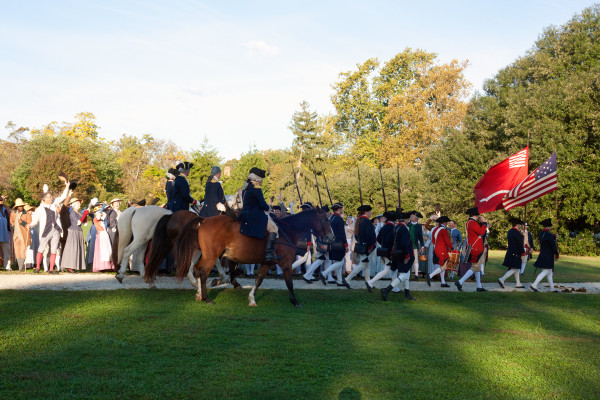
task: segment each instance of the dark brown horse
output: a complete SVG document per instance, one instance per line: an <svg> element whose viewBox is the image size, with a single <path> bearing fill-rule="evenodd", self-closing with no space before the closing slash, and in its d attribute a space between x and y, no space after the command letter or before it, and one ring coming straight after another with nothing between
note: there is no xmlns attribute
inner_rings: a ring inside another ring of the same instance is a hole
<svg viewBox="0 0 600 400"><path fill-rule="evenodd" d="M236 219L226 216L217 216L202 220L197 218L189 222L176 239L175 252L177 259L177 276L181 281L187 273L186 268L192 261L194 249L201 248L201 258L195 266L195 271L200 277L200 284L195 298L212 304L207 295L206 283L207 277L215 262L221 255L236 263L253 264L261 264L254 286L249 295L249 306L256 306L255 293L269 270L275 264L267 264L264 257L265 253L266 238L258 239L245 236L240 233L240 222ZM286 217L278 221L279 233L275 248L279 257L278 264L282 270L291 301L296 307L301 307L294 295L292 277L292 264L295 260L297 242L301 241L304 235L311 230L325 242L332 242L334 238L326 212L318 208Z"/></svg>
<svg viewBox="0 0 600 400"><path fill-rule="evenodd" d="M186 224L192 220L200 218L200 224L205 219L199 216L194 212L186 210L181 210L171 214L163 216L157 223L152 239L149 258L145 270L145 281L154 287L154 283L159 266L173 248L176 238ZM221 264L221 260L217 260L216 264L220 275L219 280L214 280L212 286L220 282L225 280L224 270ZM231 262L225 264L230 267L230 281L236 288L240 286L235 279L234 266ZM187 276L194 287L197 287L197 282L193 274L193 264L188 264L188 271ZM199 252L191 258L194 265L200 257L199 247L196 244L195 250ZM224 264L226 260L222 260Z"/></svg>

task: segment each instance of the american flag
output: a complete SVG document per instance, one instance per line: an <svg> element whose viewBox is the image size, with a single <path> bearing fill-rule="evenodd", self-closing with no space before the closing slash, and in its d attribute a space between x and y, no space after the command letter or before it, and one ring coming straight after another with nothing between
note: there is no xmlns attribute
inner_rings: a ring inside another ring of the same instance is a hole
<svg viewBox="0 0 600 400"><path fill-rule="evenodd" d="M516 153L509 158L509 169L515 168L519 168L524 166L528 159L528 151L529 147L527 147L522 150L517 153Z"/></svg>
<svg viewBox="0 0 600 400"><path fill-rule="evenodd" d="M505 195L503 199L503 205L505 210L509 210L515 207L524 205L529 202L557 189L557 166L556 151L539 167Z"/></svg>

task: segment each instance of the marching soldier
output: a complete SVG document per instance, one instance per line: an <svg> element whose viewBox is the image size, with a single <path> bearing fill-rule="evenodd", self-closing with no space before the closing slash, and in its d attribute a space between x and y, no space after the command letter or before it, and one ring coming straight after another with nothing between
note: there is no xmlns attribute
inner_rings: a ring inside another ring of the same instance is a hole
<svg viewBox="0 0 600 400"><path fill-rule="evenodd" d="M347 281L351 280L355 276L362 271L364 271L365 280L370 280L369 261L375 255L374 251L376 244L376 238L374 226L370 219L372 209L370 205L361 205L357 210L359 213L358 219L355 225L355 231L354 233L356 240L354 252L359 261L358 264L342 282L348 289L352 289Z"/></svg>
<svg viewBox="0 0 600 400"><path fill-rule="evenodd" d="M187 178L194 163L187 162L181 162L176 165L179 175L175 179L173 185L173 192L172 197L171 210L173 213L180 210L189 210L190 204L196 205L198 201L191 198L189 185Z"/></svg>
<svg viewBox="0 0 600 400"><path fill-rule="evenodd" d="M278 258L275 253L275 241L278 235L278 228L268 214L269 206L265 201L261 187L262 182L266 175L266 171L253 167L250 171L246 182L243 189L243 206L241 214L241 227L240 232L246 236L264 239L266 230L268 233L265 250L265 258L267 262L275 262Z"/></svg>
<svg viewBox="0 0 600 400"><path fill-rule="evenodd" d="M211 169L211 173L205 186L205 194L203 206L199 214L201 217L210 217L218 215L226 211L224 191L219 180L221 173L221 169L217 166L213 166Z"/></svg>
<svg viewBox="0 0 600 400"><path fill-rule="evenodd" d="M488 291L481 285L481 268L480 259L484 250L484 238L487 232L487 223L484 217L479 214L478 207L474 207L467 210L466 213L469 217L466 226L467 245L471 246L470 257L469 261L471 265L471 267L460 280L455 282L455 284L460 292L462 291L462 287L465 281L470 277L474 275L477 283L477 291L481 292Z"/></svg>
<svg viewBox="0 0 600 400"><path fill-rule="evenodd" d="M409 289L410 273L415 257L413 249L413 243L409 228L407 226L412 215L408 213L400 213L399 218L401 221L396 228L394 240L394 246L392 254L392 271L398 271L398 277L392 280L391 284L381 290L382 298L386 302L389 292L391 291L402 283L404 288L405 300L416 300L411 294Z"/></svg>
<svg viewBox="0 0 600 400"><path fill-rule="evenodd" d="M427 275L427 284L431 287L431 278L438 274L440 275L441 283L441 287L447 288L450 287L445 281L445 272L447 265L449 254L453 249L453 244L445 224L451 220L446 216L441 216L435 221L440 225L434 228L431 232L432 243L434 247L433 262L437 268L430 274Z"/></svg>
<svg viewBox="0 0 600 400"><path fill-rule="evenodd" d="M534 265L534 267L544 269L537 277L533 284L530 285L531 290L537 292L538 290L537 286L545 276L547 278L551 291L555 291L553 280L554 261L559 259L559 254L555 238L549 230L552 226L551 219L549 218L540 222L543 228L539 235L540 245L540 253Z"/></svg>
<svg viewBox="0 0 600 400"><path fill-rule="evenodd" d="M312 235L312 234L309 230L303 239L306 244L306 248L302 247L296 249L296 256L299 257L292 265L292 269L298 268L298 267L311 261ZM301 211L309 210L314 208L311 202L307 202L300 205ZM318 280L311 277L307 278L312 282ZM308 279L304 277L305 281Z"/></svg>
<svg viewBox="0 0 600 400"><path fill-rule="evenodd" d="M418 281L419 271L419 262L418 255L423 253L424 249L425 249L424 244L422 225L418 222L419 218L423 218L422 214L414 210L410 212L410 224L408 225L413 245L413 250L414 256L413 267L414 277L415 281Z"/></svg>
<svg viewBox="0 0 600 400"><path fill-rule="evenodd" d="M382 228L381 228L377 237L377 241L380 245L380 248L376 250L381 259L381 263L384 265L384 269L378 273L370 280L365 282L368 291L371 293L375 282L386 276L390 272L392 263L391 262L391 255L394 243L395 222L397 219L397 214L394 212L385 212L383 215L386 221Z"/></svg>
<svg viewBox="0 0 600 400"><path fill-rule="evenodd" d="M342 282L343 272L342 268L345 263L345 255L348 251L348 243L346 238L344 221L341 215L343 212L343 204L339 202L332 206L333 213L330 219L330 223L335 239L329 252L329 258L332 262L320 275L320 279L325 286L326 282L326 278L334 271L336 271L337 286L345 286Z"/></svg>
<svg viewBox="0 0 600 400"><path fill-rule="evenodd" d="M506 254L502 265L508 268L508 270L505 275L498 279L498 283L501 288L504 288L504 283L507 278L514 274L516 283L516 288L524 288L520 281L521 258L525 254L524 241L524 237L520 230L520 229L524 222L517 218L511 218L509 221L513 227L507 231L508 244Z"/></svg>

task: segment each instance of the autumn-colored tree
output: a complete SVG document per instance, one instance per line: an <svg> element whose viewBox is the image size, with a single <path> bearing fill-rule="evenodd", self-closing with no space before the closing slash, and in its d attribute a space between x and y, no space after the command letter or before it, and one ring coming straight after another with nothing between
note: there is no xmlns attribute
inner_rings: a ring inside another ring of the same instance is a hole
<svg viewBox="0 0 600 400"><path fill-rule="evenodd" d="M98 132L99 127L95 123L95 117L92 113L86 112L81 112L75 116L76 122L72 123L65 122L61 125L54 121L40 128L34 129L31 130L31 136L35 138L44 135L64 135L77 138L85 138L95 141L99 139Z"/></svg>
<svg viewBox="0 0 600 400"><path fill-rule="evenodd" d="M422 161L423 153L431 144L438 142L448 129L459 126L467 105L463 103L467 94L468 85L462 74L466 64L455 61L440 65L436 64L436 55L422 50L406 49L381 66L379 61L374 58L357 65L357 70L341 73L339 81L333 86L334 92L332 102L336 110L335 131L350 143L349 156L374 166L381 164L388 166L396 165L407 166L417 165Z"/></svg>

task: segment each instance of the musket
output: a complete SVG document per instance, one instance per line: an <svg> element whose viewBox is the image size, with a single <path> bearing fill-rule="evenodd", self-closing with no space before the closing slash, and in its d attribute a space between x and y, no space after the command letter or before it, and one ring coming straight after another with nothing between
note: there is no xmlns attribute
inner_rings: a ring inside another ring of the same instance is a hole
<svg viewBox="0 0 600 400"><path fill-rule="evenodd" d="M297 191L298 196L299 198L300 204L303 204L302 198L300 192L297 180L295 173L294 167L292 165L292 170L294 178L295 184Z"/></svg>
<svg viewBox="0 0 600 400"><path fill-rule="evenodd" d="M323 176L327 191L331 206L332 205L333 205L332 197L331 196L327 181L323 169L322 172L322 176Z"/></svg>
<svg viewBox="0 0 600 400"><path fill-rule="evenodd" d="M387 206L385 193L384 184L381 167L381 165L379 165L379 169L381 182L382 193L383 197L384 207L385 212L387 212Z"/></svg>
<svg viewBox="0 0 600 400"><path fill-rule="evenodd" d="M400 184L399 169L399 165L397 165L397 186L398 204L398 210L401 210L401 195Z"/></svg>
<svg viewBox="0 0 600 400"><path fill-rule="evenodd" d="M359 192L360 202L362 206L364 204L363 201L361 185L360 171L358 163L357 165L358 178L359 188Z"/></svg>
<svg viewBox="0 0 600 400"><path fill-rule="evenodd" d="M314 176L315 174L316 188L318 193L319 203L321 208L323 207L319 187L317 176L317 173L313 165Z"/></svg>

